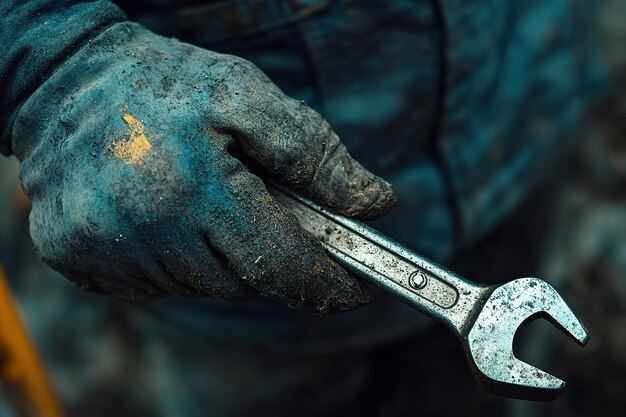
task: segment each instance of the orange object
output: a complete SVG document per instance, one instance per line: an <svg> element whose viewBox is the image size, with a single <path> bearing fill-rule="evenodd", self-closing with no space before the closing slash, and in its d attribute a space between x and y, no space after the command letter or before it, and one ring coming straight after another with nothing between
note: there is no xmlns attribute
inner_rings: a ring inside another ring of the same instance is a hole
<svg viewBox="0 0 626 417"><path fill-rule="evenodd" d="M26 213L30 210L31 204L30 206L30 201L19 186L15 189L15 208L18 213Z"/></svg>
<svg viewBox="0 0 626 417"><path fill-rule="evenodd" d="M63 417L64 414L60 405L56 398L33 344L14 303L10 290L1 267L0 268L0 379L10 402L14 407L18 417Z"/></svg>

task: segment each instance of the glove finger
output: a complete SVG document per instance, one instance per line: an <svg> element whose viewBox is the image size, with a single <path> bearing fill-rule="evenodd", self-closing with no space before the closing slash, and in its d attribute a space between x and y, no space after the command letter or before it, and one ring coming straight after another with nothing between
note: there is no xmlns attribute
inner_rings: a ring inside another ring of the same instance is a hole
<svg viewBox="0 0 626 417"><path fill-rule="evenodd" d="M92 292L130 301L148 301L168 294L161 286L152 282L149 276L145 275L141 268L136 265L125 265L121 267L105 268L101 268L97 271L91 270L82 270L74 268L53 267L59 272L81 289L85 291Z"/></svg>
<svg viewBox="0 0 626 417"><path fill-rule="evenodd" d="M250 81L241 83L241 91L230 92L233 97L224 97L225 102L231 103L223 115L223 122L231 134L236 137L246 154L255 160L278 179L319 203L334 211L348 216L366 219L378 217L386 213L396 201L390 184L367 170L349 155L348 151L326 121L317 113L302 102L286 97L260 70L244 60L241 65L233 67L233 74L241 73L241 79Z"/></svg>
<svg viewBox="0 0 626 417"><path fill-rule="evenodd" d="M155 267L170 278L166 288L170 292L188 296L202 296L232 300L243 300L254 296L257 292L251 287L238 277L237 273L229 266L223 255L214 249L200 236L178 236L175 246L171 242L156 246L157 258L158 263Z"/></svg>
<svg viewBox="0 0 626 417"><path fill-rule="evenodd" d="M234 158L230 158L231 162L223 188L221 210L206 217L205 227L212 246L221 252L242 279L265 296L285 303L294 308L302 310L316 310L323 313L351 309L367 301L367 296L362 285L338 265L329 259L320 244L314 240L301 228L293 215L273 200L260 179L248 172L243 164Z"/></svg>

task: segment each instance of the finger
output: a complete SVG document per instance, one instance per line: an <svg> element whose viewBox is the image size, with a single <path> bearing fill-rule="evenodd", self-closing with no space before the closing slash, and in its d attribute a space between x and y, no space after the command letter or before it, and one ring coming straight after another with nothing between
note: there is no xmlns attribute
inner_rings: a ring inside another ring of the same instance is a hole
<svg viewBox="0 0 626 417"><path fill-rule="evenodd" d="M153 282L136 263L136 259L141 259L143 253L133 254L129 253L123 256L115 256L115 262L111 262L109 257L96 248L93 240L87 240L80 246L92 255L87 263L78 248L79 238L67 237L65 240L69 246L67 251L63 251L61 256L57 253L49 251L48 248L54 246L41 246L42 241L40 234L36 234L35 245L42 260L53 269L60 273L82 290L106 295L131 301L146 301L168 294L158 282Z"/></svg>
<svg viewBox="0 0 626 417"><path fill-rule="evenodd" d="M159 285L155 285L136 265L124 265L120 267L83 270L75 268L55 268L79 288L85 291L92 292L117 298L130 301L148 301L168 294Z"/></svg>
<svg viewBox="0 0 626 417"><path fill-rule="evenodd" d="M156 247L158 263L153 265L153 276L165 276L169 279L166 289L170 292L188 296L202 296L232 300L242 300L247 299L257 294L255 290L238 277L237 273L228 266L227 260L207 243L203 237L190 234L186 235L181 234L177 235L176 242L167 242L157 243Z"/></svg>
<svg viewBox="0 0 626 417"><path fill-rule="evenodd" d="M295 309L327 312L347 310L367 301L367 296L360 283L327 257L321 245L303 231L292 214L275 202L267 192L262 181L247 171L243 164L233 157L227 178L223 181L222 208L205 219L205 227L213 247L221 252L243 280L265 296L285 303Z"/></svg>
<svg viewBox="0 0 626 417"><path fill-rule="evenodd" d="M367 170L349 155L348 151L326 121L316 112L303 103L287 97L266 77L250 63L245 63L232 69L234 74L241 73L240 78L246 81L240 83L243 91L223 99L231 100L237 111L227 111L224 124L240 143L245 153L280 180L321 204L341 214L365 219L378 217L386 213L396 201L390 184Z"/></svg>

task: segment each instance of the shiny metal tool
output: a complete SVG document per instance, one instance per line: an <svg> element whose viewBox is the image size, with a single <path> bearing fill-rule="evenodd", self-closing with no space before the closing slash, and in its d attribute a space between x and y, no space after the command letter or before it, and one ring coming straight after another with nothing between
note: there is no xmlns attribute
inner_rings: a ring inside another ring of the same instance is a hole
<svg viewBox="0 0 626 417"><path fill-rule="evenodd" d="M540 317L549 320L583 347L588 340L587 331L554 288L539 278L522 278L500 285L488 286L468 281L441 266L418 255L361 223L332 213L276 184L270 184L269 189L274 198L293 212L299 220L303 228L319 239L331 257L350 271L389 292L413 307L444 323L458 336L464 347L468 361L478 384L497 394L526 399L547 400L556 398L563 390L565 382L516 358L513 353L513 340L516 332L524 323Z"/></svg>

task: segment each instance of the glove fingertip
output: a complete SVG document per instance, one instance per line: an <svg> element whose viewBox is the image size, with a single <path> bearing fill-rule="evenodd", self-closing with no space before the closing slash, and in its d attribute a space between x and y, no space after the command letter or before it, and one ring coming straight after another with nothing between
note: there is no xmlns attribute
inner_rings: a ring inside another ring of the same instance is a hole
<svg viewBox="0 0 626 417"><path fill-rule="evenodd" d="M318 314L323 315L334 314L348 311L352 310L369 303L371 301L371 297L365 292L363 292L356 295L352 295L351 297L345 298L330 299L328 303L323 305L318 308Z"/></svg>
<svg viewBox="0 0 626 417"><path fill-rule="evenodd" d="M340 206L330 207L340 214L353 218L364 220L369 220L378 218L388 213L394 205L396 200L392 185L388 182L381 178L372 174L369 178L361 183L364 185L357 187L352 187L344 198L339 201Z"/></svg>
<svg viewBox="0 0 626 417"><path fill-rule="evenodd" d="M363 208L364 209L354 214L353 217L364 220L368 220L378 218L388 213L395 204L396 200L392 185L388 182L381 178L376 177L374 183L366 188L363 192L374 196L370 198L371 203Z"/></svg>
<svg viewBox="0 0 626 417"><path fill-rule="evenodd" d="M352 310L365 304L369 303L371 299L364 284L358 281L343 269L335 284L332 291L317 304L316 310L318 314L323 315L343 312Z"/></svg>
<svg viewBox="0 0 626 417"><path fill-rule="evenodd" d="M360 219L371 219L379 217L387 213L395 203L395 198L392 185L367 169L351 156L345 146L334 132L329 131L327 143L324 147L324 154L307 189L308 196L314 201L339 214Z"/></svg>

